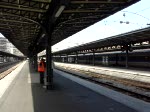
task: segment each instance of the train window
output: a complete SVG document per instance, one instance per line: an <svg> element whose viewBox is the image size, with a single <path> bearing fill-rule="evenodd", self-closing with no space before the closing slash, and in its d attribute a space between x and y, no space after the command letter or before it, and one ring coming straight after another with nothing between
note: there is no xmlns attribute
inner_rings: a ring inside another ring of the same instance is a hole
<svg viewBox="0 0 150 112"><path fill-rule="evenodd" d="M129 59L129 61L138 62L148 61L148 57L142 56L130 56Z"/></svg>
<svg viewBox="0 0 150 112"><path fill-rule="evenodd" d="M150 61L150 57L149 56L145 56L145 61L149 61L148 62Z"/></svg>
<svg viewBox="0 0 150 112"><path fill-rule="evenodd" d="M120 59L120 61L125 61L126 59L126 57L125 56L121 56Z"/></svg>
<svg viewBox="0 0 150 112"><path fill-rule="evenodd" d="M95 57L95 61L102 61L102 56L96 55Z"/></svg>
<svg viewBox="0 0 150 112"><path fill-rule="evenodd" d="M149 61L149 59L146 55L145 57L145 61Z"/></svg>
<svg viewBox="0 0 150 112"><path fill-rule="evenodd" d="M116 59L116 57L114 56L109 56L109 61L115 61Z"/></svg>

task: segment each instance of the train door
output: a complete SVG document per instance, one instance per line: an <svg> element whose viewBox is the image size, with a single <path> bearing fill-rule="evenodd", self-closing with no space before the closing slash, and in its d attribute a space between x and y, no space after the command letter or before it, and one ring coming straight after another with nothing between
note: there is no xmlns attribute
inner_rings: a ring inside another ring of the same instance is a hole
<svg viewBox="0 0 150 112"><path fill-rule="evenodd" d="M102 56L102 64L104 65L108 65L108 56Z"/></svg>
<svg viewBox="0 0 150 112"><path fill-rule="evenodd" d="M102 56L102 64L105 65L105 56Z"/></svg>
<svg viewBox="0 0 150 112"><path fill-rule="evenodd" d="M105 65L109 66L108 65L108 56L105 56Z"/></svg>
<svg viewBox="0 0 150 112"><path fill-rule="evenodd" d="M66 62L63 60L65 60L63 56L62 61L62 62Z"/></svg>

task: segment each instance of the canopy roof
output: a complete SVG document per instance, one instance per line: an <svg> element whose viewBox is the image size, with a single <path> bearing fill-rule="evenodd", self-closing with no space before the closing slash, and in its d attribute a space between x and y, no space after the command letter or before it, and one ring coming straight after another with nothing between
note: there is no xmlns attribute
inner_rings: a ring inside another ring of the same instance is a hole
<svg viewBox="0 0 150 112"><path fill-rule="evenodd" d="M0 0L0 32L11 42L20 50L23 54L28 55L32 52L36 53L41 51L46 48L45 47L46 41L47 36L45 36L45 31L51 36L52 40L51 45L53 45L68 37L89 26L113 14L118 11L131 5L140 0ZM55 28L51 29L52 25Z"/></svg>

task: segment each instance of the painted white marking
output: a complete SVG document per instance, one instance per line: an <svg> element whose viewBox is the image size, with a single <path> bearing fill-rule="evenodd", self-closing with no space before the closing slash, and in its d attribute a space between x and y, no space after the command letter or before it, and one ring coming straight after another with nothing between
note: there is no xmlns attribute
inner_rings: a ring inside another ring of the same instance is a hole
<svg viewBox="0 0 150 112"><path fill-rule="evenodd" d="M29 72L28 77L28 83L31 83L31 76Z"/></svg>
<svg viewBox="0 0 150 112"><path fill-rule="evenodd" d="M4 78L0 80L0 98L1 98L11 83L21 70L24 65L26 62L25 60L24 62L21 62L23 63L19 66L13 71L5 77Z"/></svg>

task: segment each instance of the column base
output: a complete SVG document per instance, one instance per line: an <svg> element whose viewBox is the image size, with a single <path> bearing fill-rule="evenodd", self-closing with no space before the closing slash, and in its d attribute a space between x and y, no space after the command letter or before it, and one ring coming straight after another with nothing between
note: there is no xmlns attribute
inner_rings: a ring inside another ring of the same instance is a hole
<svg viewBox="0 0 150 112"><path fill-rule="evenodd" d="M54 85L52 84L50 85L46 85L46 89L49 90L54 90Z"/></svg>
<svg viewBox="0 0 150 112"><path fill-rule="evenodd" d="M46 81L45 85L47 90L53 90L54 88L53 80L53 76L51 76L47 75L46 77Z"/></svg>

